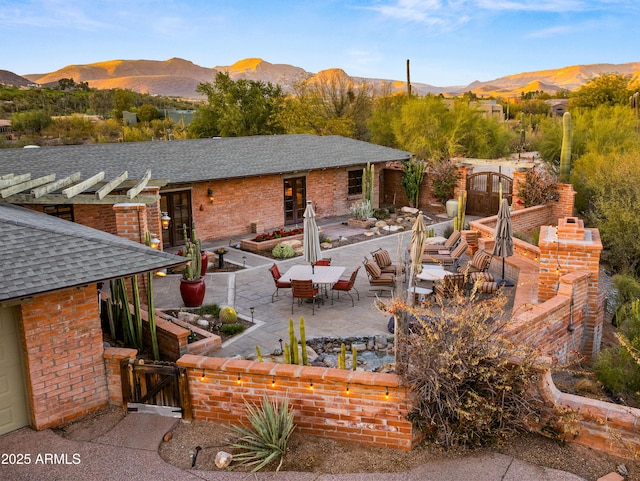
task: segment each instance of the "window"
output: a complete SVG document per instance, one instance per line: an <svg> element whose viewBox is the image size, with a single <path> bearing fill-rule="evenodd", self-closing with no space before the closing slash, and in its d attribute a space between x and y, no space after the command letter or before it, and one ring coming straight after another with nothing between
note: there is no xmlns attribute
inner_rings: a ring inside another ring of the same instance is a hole
<svg viewBox="0 0 640 481"><path fill-rule="evenodd" d="M362 195L362 179L363 173L362 169L357 169L359 170L354 170L348 171L348 196L355 195Z"/></svg>
<svg viewBox="0 0 640 481"><path fill-rule="evenodd" d="M73 222L74 220L73 205L47 205L43 207L43 212L47 214Z"/></svg>

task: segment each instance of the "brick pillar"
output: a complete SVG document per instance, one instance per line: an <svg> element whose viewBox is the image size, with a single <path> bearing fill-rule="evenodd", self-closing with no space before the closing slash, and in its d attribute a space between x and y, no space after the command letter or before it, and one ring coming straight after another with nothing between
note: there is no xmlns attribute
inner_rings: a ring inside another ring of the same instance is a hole
<svg viewBox="0 0 640 481"><path fill-rule="evenodd" d="M514 210L520 210L525 208L524 203L519 196L520 186L526 183L526 178L527 172L525 171L521 172L517 170L513 172L512 195L512 205ZM554 218L558 218L556 215Z"/></svg>
<svg viewBox="0 0 640 481"><path fill-rule="evenodd" d="M115 204L113 207L116 219L116 231L118 236L122 237L141 244L145 244L145 234L148 230L148 222L147 205L142 203L125 203L121 204ZM141 304L147 306L147 289L145 276L138 276L138 288ZM128 285L129 300L132 301L132 293Z"/></svg>
<svg viewBox="0 0 640 481"><path fill-rule="evenodd" d="M148 229L152 238L154 237L161 241L160 242L159 250L163 250L162 237L162 231L161 220L162 214L160 208L160 187L147 187L141 191L141 195L156 196L157 198L156 202L152 204L146 204L146 216Z"/></svg>
<svg viewBox="0 0 640 481"><path fill-rule="evenodd" d="M574 201L576 193L573 188L572 184L564 184L558 183L557 188L559 197L554 209L552 218L557 218L559 219L573 216L574 205Z"/></svg>
<svg viewBox="0 0 640 481"><path fill-rule="evenodd" d="M585 229L583 221L576 217L566 217L559 219L557 227L549 226L542 226L540 232L539 246L540 250L540 263L538 293L538 301L543 302L555 296L558 288L560 278L566 274L578 271L583 272L588 272L590 276L587 286L587 311L585 315L585 338L583 344L583 354L592 356L599 351L602 332L603 314L603 307L599 301L598 291L600 254L603 249L598 229Z"/></svg>
<svg viewBox="0 0 640 481"><path fill-rule="evenodd" d="M458 172L459 176L456 185L454 189L454 199L458 199L461 192L466 190L467 177L473 173L473 166L460 165L458 168Z"/></svg>

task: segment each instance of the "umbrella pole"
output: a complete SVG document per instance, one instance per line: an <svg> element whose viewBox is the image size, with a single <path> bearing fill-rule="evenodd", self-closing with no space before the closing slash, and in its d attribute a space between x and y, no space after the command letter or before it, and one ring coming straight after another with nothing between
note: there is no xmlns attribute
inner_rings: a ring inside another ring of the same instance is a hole
<svg viewBox="0 0 640 481"><path fill-rule="evenodd" d="M509 280L505 278L505 257L502 257L502 277L501 279L497 279L496 282L497 283L499 287L505 286L506 287L513 287L514 283Z"/></svg>

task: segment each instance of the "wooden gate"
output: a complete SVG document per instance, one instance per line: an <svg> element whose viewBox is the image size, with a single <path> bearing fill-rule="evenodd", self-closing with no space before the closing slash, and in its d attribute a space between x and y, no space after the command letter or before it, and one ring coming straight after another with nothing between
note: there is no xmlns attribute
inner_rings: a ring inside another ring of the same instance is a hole
<svg viewBox="0 0 640 481"><path fill-rule="evenodd" d="M485 217L497 214L500 202L499 195L499 186L502 184L503 197L507 198L511 204L512 190L512 179L506 175L492 172L479 172L468 176L466 185L467 193L467 201L466 214Z"/></svg>
<svg viewBox="0 0 640 481"><path fill-rule="evenodd" d="M122 359L121 364L121 378L123 401L129 411L152 412L162 412L171 414L189 420L193 419L188 387L188 380L186 368L178 366L174 363L162 362L148 362L138 360Z"/></svg>

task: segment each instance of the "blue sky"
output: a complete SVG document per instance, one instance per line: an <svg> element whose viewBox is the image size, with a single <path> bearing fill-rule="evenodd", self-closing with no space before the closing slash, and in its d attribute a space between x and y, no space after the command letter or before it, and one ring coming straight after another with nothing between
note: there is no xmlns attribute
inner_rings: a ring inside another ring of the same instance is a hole
<svg viewBox="0 0 640 481"><path fill-rule="evenodd" d="M0 59L0 69L22 74L51 72L68 65L122 59L164 60L175 57L184 58L204 67L226 66L248 57L259 57L269 62L295 65L313 73L330 68L341 68L353 76L402 80L406 79L406 60L411 59L411 81L441 86L466 85L475 80L488 81L505 75L583 64L640 62L640 40L638 22L640 7L638 0L320 0L156 0L2 0L0 8L0 28L4 41Z"/></svg>

